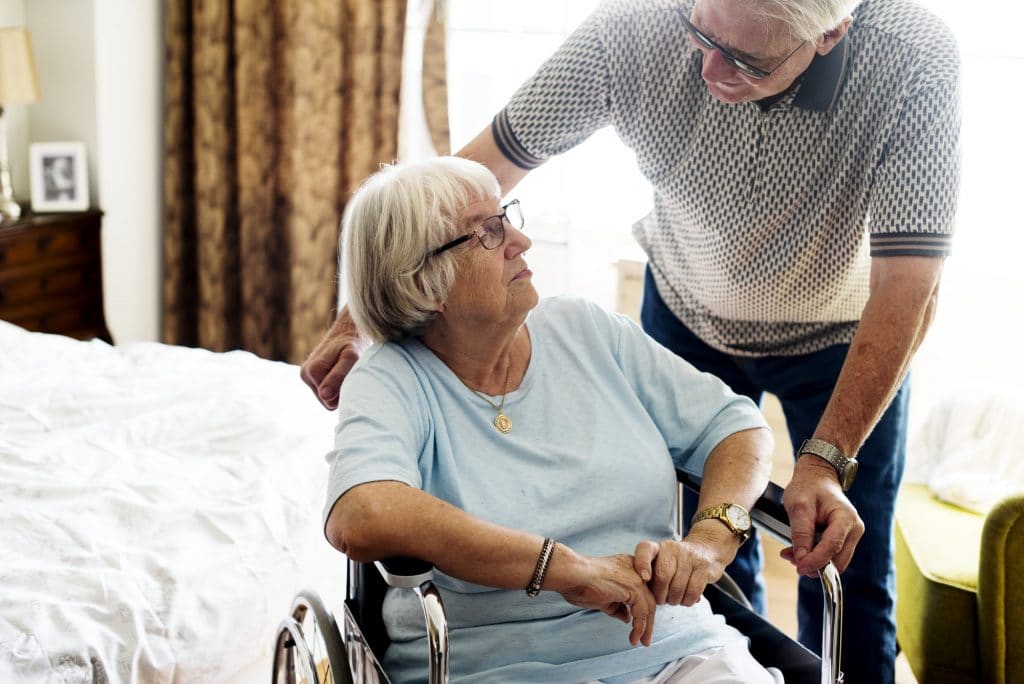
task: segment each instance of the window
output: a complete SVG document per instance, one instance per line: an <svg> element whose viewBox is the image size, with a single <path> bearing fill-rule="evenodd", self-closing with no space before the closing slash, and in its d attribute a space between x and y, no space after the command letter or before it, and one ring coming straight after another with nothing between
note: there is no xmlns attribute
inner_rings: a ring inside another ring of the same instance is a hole
<svg viewBox="0 0 1024 684"><path fill-rule="evenodd" d="M922 0L923 4L944 19L956 35L962 53L962 185L953 255L945 265L937 318L915 361L914 395L912 415L915 421L924 417L925 408L940 397L968 388L986 392L982 387L1012 387L1024 381L1024 372L1015 360L1024 345L1024 272L1019 265L1024 244L1024 215L1019 208L1022 179L1019 160L1024 159L1024 136L1018 118L1024 103L1020 72L1024 64L1024 47L1016 33L1024 21L1024 6L1017 3L1003 3L992 0L970 3L953 0Z"/></svg>
<svg viewBox="0 0 1024 684"><path fill-rule="evenodd" d="M547 162L528 176L511 194L522 201L527 231L534 243L528 257L537 289L542 296L564 293L582 294L610 309L615 309L617 260L646 258L631 236L631 225L649 212L652 202L651 188L637 168L633 153L620 142L614 132L607 128L571 151ZM450 125L453 150L457 150L485 128L514 92L597 6L598 0L448 0Z"/></svg>

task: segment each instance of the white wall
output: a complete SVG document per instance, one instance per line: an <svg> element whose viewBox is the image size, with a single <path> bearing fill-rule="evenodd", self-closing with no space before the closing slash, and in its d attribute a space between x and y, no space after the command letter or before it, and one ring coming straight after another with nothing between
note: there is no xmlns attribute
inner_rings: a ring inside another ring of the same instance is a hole
<svg viewBox="0 0 1024 684"><path fill-rule="evenodd" d="M15 104L4 108L4 117L7 129L10 166L12 177L12 184L15 197L24 207L29 196L28 165L27 143L28 139L28 107L33 105ZM16 26L25 25L23 0L0 0L0 26Z"/></svg>
<svg viewBox="0 0 1024 684"><path fill-rule="evenodd" d="M6 116L15 196L26 206L30 195L27 150L29 142L74 140L87 144L91 204L104 210L103 231L104 298L107 323L116 342L159 339L159 314L161 210L160 171L162 128L162 60L163 52L162 3L151 0L0 0L0 25L26 25L31 32L42 97L36 104L11 106Z"/></svg>
<svg viewBox="0 0 1024 684"><path fill-rule="evenodd" d="M1024 344L1024 269L1020 268L1019 254L1024 245L1024 219L1019 208L1020 180L1019 161L1024 155L1024 133L1018 123L1024 95L1018 87L1024 47L1015 32L1024 20L1024 7L1019 3L1002 3L994 0L966 3L959 0L921 0L946 21L956 35L962 53L963 149L962 185L953 254L946 262L935 322L915 360L911 407L912 431L927 418L932 405L955 397L972 398L1011 390L1024 382L1024 365L1016 361Z"/></svg>
<svg viewBox="0 0 1024 684"><path fill-rule="evenodd" d="M97 207L96 158L97 145L96 126L96 80L94 68L94 28L92 0L79 0L70 3L62 0L26 0L25 5L25 22L31 33L39 79L41 99L28 107L28 125L29 142L63 141L82 141L86 145L90 187L90 204Z"/></svg>
<svg viewBox="0 0 1024 684"><path fill-rule="evenodd" d="M103 253L106 317L114 339L118 342L159 339L161 270L160 265L162 226L161 191L163 59L162 3L151 0L94 0L97 146L96 161L100 206L105 212Z"/></svg>

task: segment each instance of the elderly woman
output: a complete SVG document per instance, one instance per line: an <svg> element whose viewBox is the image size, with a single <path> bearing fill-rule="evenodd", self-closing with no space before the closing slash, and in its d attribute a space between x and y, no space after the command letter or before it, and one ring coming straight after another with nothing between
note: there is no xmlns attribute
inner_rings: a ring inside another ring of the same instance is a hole
<svg viewBox="0 0 1024 684"><path fill-rule="evenodd" d="M324 530L333 545L358 561L406 554L432 562L450 621L454 682L771 682L777 680L751 658L746 640L699 600L705 585L718 579L749 532L748 510L766 485L771 438L755 405L654 343L632 321L575 298L538 299L525 258L529 243L517 202L499 206L499 184L484 166L463 159L444 158L386 168L369 179L350 202L344 222L344 265L351 314L364 335L373 340L342 387L335 449L332 453ZM421 610L409 592L390 592L384 603L384 619L392 642L383 664L396 683L425 677L426 642ZM700 510L686 539L673 537L674 466L704 476Z"/></svg>

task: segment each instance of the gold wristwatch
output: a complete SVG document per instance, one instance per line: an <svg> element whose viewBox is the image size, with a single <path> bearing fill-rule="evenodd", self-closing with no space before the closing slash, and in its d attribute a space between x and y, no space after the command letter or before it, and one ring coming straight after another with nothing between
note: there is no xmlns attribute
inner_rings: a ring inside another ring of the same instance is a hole
<svg viewBox="0 0 1024 684"><path fill-rule="evenodd" d="M723 503L700 511L694 515L691 524L695 524L701 521L709 519L717 519L727 526L730 530L741 539L741 544L750 537L752 530L751 519L748 511L741 506L731 503Z"/></svg>
<svg viewBox="0 0 1024 684"><path fill-rule="evenodd" d="M811 454L826 461L835 469L840 484L844 492L849 490L857 473L858 463L854 458L848 457L837 447L823 440L811 438L804 441L798 451L798 458L804 454Z"/></svg>

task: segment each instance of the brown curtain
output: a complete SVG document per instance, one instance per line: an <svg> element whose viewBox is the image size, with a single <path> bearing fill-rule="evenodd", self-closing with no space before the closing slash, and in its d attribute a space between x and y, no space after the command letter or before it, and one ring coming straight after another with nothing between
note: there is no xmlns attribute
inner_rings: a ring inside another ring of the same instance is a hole
<svg viewBox="0 0 1024 684"><path fill-rule="evenodd" d="M399 93L406 0L168 0L165 6L167 36L164 197L165 208L163 341L220 350L242 348L268 358L300 363L318 341L334 317L337 292L337 244L339 223L345 200L367 175L397 156Z"/></svg>
<svg viewBox="0 0 1024 684"><path fill-rule="evenodd" d="M441 155L451 154L447 84L446 37L446 12L447 0L434 0L430 18L424 38L422 86L424 111L428 129L434 150Z"/></svg>

